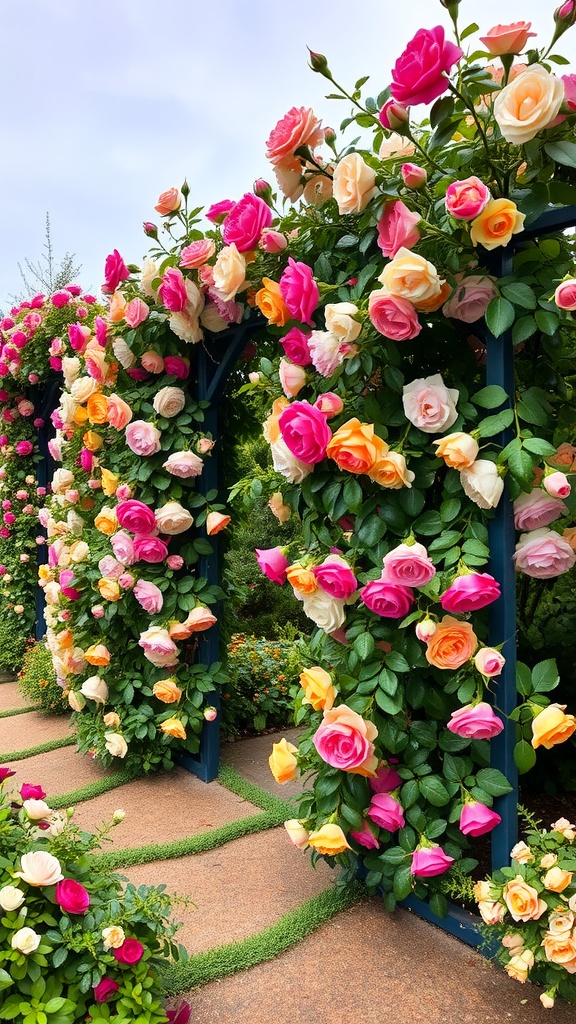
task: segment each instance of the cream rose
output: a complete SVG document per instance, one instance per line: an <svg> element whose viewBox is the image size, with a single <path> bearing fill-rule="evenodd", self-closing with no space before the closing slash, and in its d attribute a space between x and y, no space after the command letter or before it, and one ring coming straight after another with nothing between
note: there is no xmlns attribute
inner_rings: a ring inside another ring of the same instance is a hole
<svg viewBox="0 0 576 1024"><path fill-rule="evenodd" d="M91 395L98 391L100 385L96 380L90 377L78 377L70 387L70 392L75 401L81 404L85 403Z"/></svg>
<svg viewBox="0 0 576 1024"><path fill-rule="evenodd" d="M354 342L358 336L361 330L361 323L353 319L354 315L358 312L358 307L352 303L348 302L339 302L325 305L325 320L326 328L333 336L337 338L340 344L348 344Z"/></svg>
<svg viewBox="0 0 576 1024"><path fill-rule="evenodd" d="M104 948L107 950L111 948L118 948L122 946L126 938L125 933L122 927L117 925L113 925L105 928L101 931Z"/></svg>
<svg viewBox="0 0 576 1024"><path fill-rule="evenodd" d="M124 737L120 734L107 732L104 735L106 750L114 757L124 758L128 751L128 745Z"/></svg>
<svg viewBox="0 0 576 1024"><path fill-rule="evenodd" d="M62 371L64 375L64 380L66 388L70 389L71 386L77 378L79 374L81 366L79 358L74 356L75 357L62 357Z"/></svg>
<svg viewBox="0 0 576 1024"><path fill-rule="evenodd" d="M41 940L41 936L29 927L23 927L12 936L11 943L12 948L19 951L24 954L28 955L36 950L40 944Z"/></svg>
<svg viewBox="0 0 576 1024"><path fill-rule="evenodd" d="M23 808L30 820L40 820L48 818L51 812L51 810L44 800L31 798L23 801Z"/></svg>
<svg viewBox="0 0 576 1024"><path fill-rule="evenodd" d="M345 620L345 601L334 598L326 592L318 588L313 594L302 595L303 609L305 613L318 627L327 633L331 633L340 628ZM296 590L294 595L300 599L300 595Z"/></svg>
<svg viewBox="0 0 576 1024"><path fill-rule="evenodd" d="M494 104L494 117L505 140L519 146L533 139L537 133L548 126L557 117L564 99L564 86L562 80L550 74L542 65L536 64L528 68L509 83L496 97Z"/></svg>
<svg viewBox="0 0 576 1024"><path fill-rule="evenodd" d="M153 258L147 258L143 264L141 274L141 290L144 295L148 297L155 297L158 291L152 287L152 283L156 278L159 281L160 276L157 263Z"/></svg>
<svg viewBox="0 0 576 1024"><path fill-rule="evenodd" d="M493 463L487 460L477 460L469 467L460 471L460 481L465 494L481 508L487 509L496 507L503 492L504 483L498 472L498 467Z"/></svg>
<svg viewBox="0 0 576 1024"><path fill-rule="evenodd" d="M88 678L82 684L80 690L84 697L94 701L97 704L105 704L108 699L109 691L106 682L100 677L96 675Z"/></svg>
<svg viewBox="0 0 576 1024"><path fill-rule="evenodd" d="M224 301L232 300L245 283L246 275L246 260L243 254L239 252L236 245L232 244L222 249L217 258L213 268L214 286Z"/></svg>
<svg viewBox="0 0 576 1024"><path fill-rule="evenodd" d="M312 472L313 466L303 462L294 456L281 437L270 445L274 469L291 482L299 484Z"/></svg>
<svg viewBox="0 0 576 1024"><path fill-rule="evenodd" d="M25 896L22 890L15 886L9 885L0 888L0 907L6 911L12 911L18 909L23 903L25 899Z"/></svg>
<svg viewBox="0 0 576 1024"><path fill-rule="evenodd" d="M58 468L54 473L52 481L52 492L55 494L62 494L72 486L74 482L74 474L69 470L62 468Z"/></svg>
<svg viewBox="0 0 576 1024"><path fill-rule="evenodd" d="M179 339L189 344L197 344L203 337L203 332L197 317L192 316L185 312L174 312L170 315L169 320L170 328Z"/></svg>
<svg viewBox="0 0 576 1024"><path fill-rule="evenodd" d="M388 137L383 139L378 155L380 160L395 159L405 159L413 155L416 151L415 144L409 139L396 132L392 132Z"/></svg>
<svg viewBox="0 0 576 1024"><path fill-rule="evenodd" d="M170 418L179 414L185 406L186 398L184 391L181 388L172 386L167 386L160 389L156 394L153 401L153 407L158 415L166 418Z"/></svg>
<svg viewBox="0 0 576 1024"><path fill-rule="evenodd" d="M129 369L133 367L137 361L136 357L122 338L115 338L112 343L112 348L116 359L124 369Z"/></svg>
<svg viewBox="0 0 576 1024"><path fill-rule="evenodd" d="M378 279L388 293L407 300L415 305L432 299L440 294L442 286L435 266L418 254L402 246L398 251L396 255L386 266Z"/></svg>
<svg viewBox="0 0 576 1024"><path fill-rule="evenodd" d="M177 501L173 501L167 503L155 512L156 525L162 534L175 535L185 532L194 522L192 515Z"/></svg>
<svg viewBox="0 0 576 1024"><path fill-rule="evenodd" d="M341 159L334 170L333 181L333 195L337 202L340 215L358 213L364 210L370 200L377 193L375 171L369 167L359 153L351 153Z"/></svg>
<svg viewBox="0 0 576 1024"><path fill-rule="evenodd" d="M31 886L39 887L50 886L63 879L60 863L56 857L46 851L33 851L21 856L21 867L19 871L15 872L15 876L20 878Z"/></svg>

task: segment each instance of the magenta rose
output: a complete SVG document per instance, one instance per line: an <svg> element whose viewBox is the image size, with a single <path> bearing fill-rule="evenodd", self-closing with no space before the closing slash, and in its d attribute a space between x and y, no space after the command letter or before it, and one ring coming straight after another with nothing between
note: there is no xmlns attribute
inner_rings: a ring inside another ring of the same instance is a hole
<svg viewBox="0 0 576 1024"><path fill-rule="evenodd" d="M387 554L383 559L384 571L383 575L388 583L409 587L421 587L427 584L436 573L435 567L428 555L426 548L420 543L409 545L402 543Z"/></svg>
<svg viewBox="0 0 576 1024"><path fill-rule="evenodd" d="M340 600L347 600L356 591L358 584L353 571L345 560L336 555L332 555L319 565L314 567L312 571L319 586L330 595Z"/></svg>
<svg viewBox="0 0 576 1024"><path fill-rule="evenodd" d="M24 456L28 455L32 453L34 449L33 443L27 440L21 440L16 444L15 449L16 453Z"/></svg>
<svg viewBox="0 0 576 1024"><path fill-rule="evenodd" d="M568 508L563 501L551 496L539 488L535 488L530 492L521 494L514 502L514 525L517 530L526 531L533 531L547 526L562 516L568 513Z"/></svg>
<svg viewBox="0 0 576 1024"><path fill-rule="evenodd" d="M116 509L116 517L118 522L121 527L128 530L133 533L150 533L155 527L155 514L146 504L134 499L129 499L119 503Z"/></svg>
<svg viewBox="0 0 576 1024"><path fill-rule="evenodd" d="M104 1003L110 1000L118 991L120 987L118 982L108 977L105 977L93 988L95 1001L98 1003Z"/></svg>
<svg viewBox="0 0 576 1024"><path fill-rule="evenodd" d="M373 724L364 720L361 716L343 704L324 712L323 720L312 738L317 751L323 761L331 766L344 771L363 774L366 768L370 769L370 763L374 758L374 745L372 741L377 735L377 730ZM370 774L369 769L365 774Z"/></svg>
<svg viewBox="0 0 576 1024"><path fill-rule="evenodd" d="M106 294L110 294L116 291L120 282L129 278L130 273L122 257L116 248L112 253L107 256L105 261L104 274L105 280L101 290ZM69 301L70 297L69 292L66 301Z"/></svg>
<svg viewBox="0 0 576 1024"><path fill-rule="evenodd" d="M483 804L475 801L464 804L460 816L459 827L464 835L470 835L474 837L482 835L492 830L502 820L500 815Z"/></svg>
<svg viewBox="0 0 576 1024"><path fill-rule="evenodd" d="M163 596L162 592L156 585L151 582L143 580L139 580L135 585L133 591L134 596L141 606L150 614L158 614L161 610L163 606Z"/></svg>
<svg viewBox="0 0 576 1024"><path fill-rule="evenodd" d="M441 597L440 602L444 611L455 614L475 611L487 606L500 597L500 584L489 573L472 573L456 577L450 586Z"/></svg>
<svg viewBox="0 0 576 1024"><path fill-rule="evenodd" d="M375 793L371 801L367 814L370 819L389 832L394 832L403 827L405 823L402 807L399 802L387 793Z"/></svg>
<svg viewBox="0 0 576 1024"><path fill-rule="evenodd" d="M416 310L408 300L401 297L392 295L382 289L372 292L369 296L368 309L370 320L377 331L385 337L395 341L405 341L414 339L421 331L421 327Z"/></svg>
<svg viewBox="0 0 576 1024"><path fill-rule="evenodd" d="M20 795L22 800L35 799L42 800L46 797L46 793L40 785L36 785L24 783L20 788Z"/></svg>
<svg viewBox="0 0 576 1024"><path fill-rule="evenodd" d="M444 873L450 866L454 859L446 854L439 845L433 847L417 849L413 852L412 857L411 873L416 876L421 877L431 877Z"/></svg>
<svg viewBox="0 0 576 1024"><path fill-rule="evenodd" d="M234 201L226 199L211 205L205 214L206 218L214 224L221 224L235 205Z"/></svg>
<svg viewBox="0 0 576 1024"><path fill-rule="evenodd" d="M444 27L438 26L430 30L420 28L396 62L392 72L393 79L390 89L392 97L406 107L424 103L428 104L447 91L448 83L446 75L462 56L462 50L450 41L446 41Z"/></svg>
<svg viewBox="0 0 576 1024"><path fill-rule="evenodd" d="M363 822L363 827L362 831L350 831L349 835L360 845L367 849L379 849L380 844L371 830L367 822Z"/></svg>
<svg viewBox="0 0 576 1024"><path fill-rule="evenodd" d="M55 900L64 912L70 914L84 914L90 905L90 896L86 889L78 882L72 879L64 879L58 882L55 889Z"/></svg>
<svg viewBox="0 0 576 1024"><path fill-rule="evenodd" d="M298 328L292 328L284 337L280 339L280 343L287 357L295 364L304 367L310 365L311 361L311 357L308 342L308 335Z"/></svg>
<svg viewBox="0 0 576 1024"><path fill-rule="evenodd" d="M546 579L553 578L570 570L576 561L576 553L565 539L555 532L545 528L532 531L521 535L513 559L516 571L521 572L530 577L540 579Z"/></svg>
<svg viewBox="0 0 576 1024"><path fill-rule="evenodd" d="M288 257L288 265L281 276L279 284L282 297L292 317L305 323L312 324L312 315L319 304L319 290L313 276L313 271L307 264L295 261L292 257Z"/></svg>
<svg viewBox="0 0 576 1024"><path fill-rule="evenodd" d="M111 949L116 960L120 963L130 965L134 964L140 961L144 953L144 947L136 938L126 938L123 944L119 947Z"/></svg>
<svg viewBox="0 0 576 1024"><path fill-rule="evenodd" d="M4 781L8 778L13 776L17 773L15 771L3 765L0 769L0 783Z"/></svg>
<svg viewBox="0 0 576 1024"><path fill-rule="evenodd" d="M447 188L445 198L446 210L453 218L466 221L476 218L484 209L490 199L490 193L486 185L476 176L472 176L466 179L453 182Z"/></svg>
<svg viewBox="0 0 576 1024"><path fill-rule="evenodd" d="M460 274L456 275L457 283L455 290L442 308L443 315L467 323L473 323L484 316L488 305L498 294L493 278L487 275L470 275L466 277Z"/></svg>
<svg viewBox="0 0 576 1024"><path fill-rule="evenodd" d="M377 770L375 776L369 779L369 783L371 790L375 793L388 793L402 785L402 781L395 767L387 764L382 764Z"/></svg>
<svg viewBox="0 0 576 1024"><path fill-rule="evenodd" d="M115 557L112 562L116 560L113 573L100 568L105 559L99 563L100 571L107 577L117 577L121 575L125 566L133 564L135 560L134 540L128 534L123 531L119 531L110 538L110 541ZM112 556L106 556L108 559Z"/></svg>
<svg viewBox="0 0 576 1024"><path fill-rule="evenodd" d="M263 573L273 582L283 584L286 580L286 569L288 568L289 562L284 549L278 546L270 549L255 549L258 564Z"/></svg>
<svg viewBox="0 0 576 1024"><path fill-rule="evenodd" d="M404 247L410 249L419 241L420 235L417 226L421 218L419 214L410 210L400 199L385 204L383 212L377 225L378 231L377 242L382 251L384 257L391 259L395 256L400 248Z"/></svg>
<svg viewBox="0 0 576 1024"><path fill-rule="evenodd" d="M459 736L472 739L491 739L500 733L504 727L502 720L496 715L490 705L484 701L473 705L467 705L453 712L447 726L450 731Z"/></svg>
<svg viewBox="0 0 576 1024"><path fill-rule="evenodd" d="M312 465L321 461L325 456L326 448L332 436L332 432L328 426L324 415L312 405L305 401L295 401L283 411L279 419L279 426L284 442L292 454L298 459L308 465Z"/></svg>
<svg viewBox="0 0 576 1024"><path fill-rule="evenodd" d="M134 539L134 562L143 561L152 564L160 563L164 561L168 554L168 549L166 544L161 538L151 535L136 535Z"/></svg>
<svg viewBox="0 0 576 1024"><path fill-rule="evenodd" d="M172 312L180 312L184 310L188 302L188 297L186 289L186 283L182 272L177 268L168 267L164 273L158 292L162 302L166 308Z"/></svg>
<svg viewBox="0 0 576 1024"><path fill-rule="evenodd" d="M127 425L125 433L126 442L129 448L136 454L140 456L149 456L157 453L160 449L160 443L161 433L153 424L142 420L135 420Z"/></svg>
<svg viewBox="0 0 576 1024"><path fill-rule="evenodd" d="M223 230L223 240L226 246L235 244L239 252L245 252L255 248L264 229L269 228L272 222L272 212L264 200L252 193L245 193L228 213L225 220Z"/></svg>
<svg viewBox="0 0 576 1024"><path fill-rule="evenodd" d="M166 374L173 376L179 379L185 379L189 376L190 370L190 366L189 361L177 356L164 356L164 369Z"/></svg>
<svg viewBox="0 0 576 1024"><path fill-rule="evenodd" d="M396 618L402 618L407 615L414 601L414 594L410 587L392 584L382 579L369 582L360 591L360 597L364 604L373 612L383 617Z"/></svg>

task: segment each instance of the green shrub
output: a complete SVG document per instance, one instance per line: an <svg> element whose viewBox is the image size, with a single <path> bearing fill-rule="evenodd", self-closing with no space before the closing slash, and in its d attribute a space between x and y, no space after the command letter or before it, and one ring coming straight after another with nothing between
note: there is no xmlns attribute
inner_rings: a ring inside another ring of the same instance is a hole
<svg viewBox="0 0 576 1024"><path fill-rule="evenodd" d="M278 728L292 721L294 689L298 687L298 677L301 670L301 655L295 639L269 640L239 633L233 635L228 646L228 668L231 679L230 683L222 689L222 707L221 718L224 735L229 737L252 731L259 732L269 728Z"/></svg>
<svg viewBox="0 0 576 1024"><path fill-rule="evenodd" d="M25 631L22 630L22 623L13 615L4 610L4 614L0 615L0 672L18 672L22 665L27 645L30 641Z"/></svg>
<svg viewBox="0 0 576 1024"><path fill-rule="evenodd" d="M20 692L31 704L40 705L43 711L58 714L66 713L70 711L67 699L61 686L57 683L50 653L42 641L28 646L24 655L22 667L18 675L18 684Z"/></svg>

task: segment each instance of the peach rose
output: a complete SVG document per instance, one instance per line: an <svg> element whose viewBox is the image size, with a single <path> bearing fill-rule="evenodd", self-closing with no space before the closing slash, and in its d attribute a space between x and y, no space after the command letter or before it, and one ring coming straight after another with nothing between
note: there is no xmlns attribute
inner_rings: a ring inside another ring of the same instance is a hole
<svg viewBox="0 0 576 1024"><path fill-rule="evenodd" d="M102 935L103 945L105 950L112 948L118 948L123 945L126 937L125 933L122 927L118 925L113 925L103 929L101 935Z"/></svg>
<svg viewBox="0 0 576 1024"><path fill-rule="evenodd" d="M104 666L108 665L111 659L111 655L107 648L104 644L94 644L85 650L84 655L84 659L89 665L96 666Z"/></svg>
<svg viewBox="0 0 576 1024"><path fill-rule="evenodd" d="M280 741L273 744L272 752L269 758L269 763L270 769L277 783L282 785L296 779L297 771L297 761L295 755L299 749L284 738Z"/></svg>
<svg viewBox="0 0 576 1024"><path fill-rule="evenodd" d="M223 248L216 259L213 269L214 285L223 301L231 301L246 282L246 257L239 252L235 243L229 245Z"/></svg>
<svg viewBox="0 0 576 1024"><path fill-rule="evenodd" d="M15 877L20 878L30 886L41 887L54 885L64 877L62 872L60 863L56 857L46 851L31 851L21 856L20 870L15 872Z"/></svg>
<svg viewBox="0 0 576 1024"><path fill-rule="evenodd" d="M573 873L562 869L557 866L552 866L546 873L542 879L542 882L545 888L553 892L560 893L571 884Z"/></svg>
<svg viewBox="0 0 576 1024"><path fill-rule="evenodd" d="M122 399L118 395L114 394L109 395L107 400L108 404L108 423L113 427L118 430L124 429L132 419L133 415L131 407Z"/></svg>
<svg viewBox="0 0 576 1024"><path fill-rule="evenodd" d="M231 516L215 511L208 512L206 519L206 532L208 536L212 536L224 530L231 523Z"/></svg>
<svg viewBox="0 0 576 1024"><path fill-rule="evenodd" d="M448 467L460 470L470 467L477 457L479 450L478 442L470 435L462 432L455 432L432 442L437 448L436 455L443 459Z"/></svg>
<svg viewBox="0 0 576 1024"><path fill-rule="evenodd" d="M510 858L521 864L526 864L534 860L534 856L529 846L523 841L517 842L510 852Z"/></svg>
<svg viewBox="0 0 576 1024"><path fill-rule="evenodd" d="M437 629L427 645L426 658L429 664L440 669L454 670L465 664L473 655L479 642L470 623L460 621L450 616L444 616L438 624Z"/></svg>
<svg viewBox="0 0 576 1024"><path fill-rule="evenodd" d="M333 707L337 692L333 684L331 675L319 666L315 666L304 670L299 677L301 685L305 692L304 704L309 704L317 711L327 711Z"/></svg>
<svg viewBox="0 0 576 1024"><path fill-rule="evenodd" d="M291 507L285 504L281 492L275 492L268 501L268 507L281 524L287 522L291 515Z"/></svg>
<svg viewBox="0 0 576 1024"><path fill-rule="evenodd" d="M333 823L329 823L322 826L317 830L310 833L308 837L308 844L320 854L330 856L335 856L351 848L347 841L344 833L341 827Z"/></svg>
<svg viewBox="0 0 576 1024"><path fill-rule="evenodd" d="M497 25L490 29L486 35L479 38L492 56L515 55L524 51L528 38L535 37L536 33L530 31L531 26L530 22L519 21L508 25Z"/></svg>
<svg viewBox="0 0 576 1024"><path fill-rule="evenodd" d="M428 261L418 254L403 247L398 250L396 255L385 267L378 279L386 291L393 295L406 299L414 304L433 298L439 295L441 291L441 283L436 268Z"/></svg>
<svg viewBox="0 0 576 1024"><path fill-rule="evenodd" d="M508 976L521 983L525 983L531 968L534 964L534 955L531 950L525 949L522 952L511 957L510 961L505 966L505 970Z"/></svg>
<svg viewBox="0 0 576 1024"><path fill-rule="evenodd" d="M302 823L296 819L291 819L284 822L284 826L292 843L300 850L304 850L309 846L308 841L309 833Z"/></svg>
<svg viewBox="0 0 576 1024"><path fill-rule="evenodd" d="M576 973L576 937L572 935L566 936L554 936L546 934L542 944L547 958L549 962L562 965L567 972L571 974Z"/></svg>
<svg viewBox="0 0 576 1024"><path fill-rule="evenodd" d="M486 250L491 250L499 246L506 246L510 241L513 235L522 231L525 218L524 214L520 213L512 200L503 198L490 200L480 215L471 222L470 231L470 237L474 246L481 244Z"/></svg>
<svg viewBox="0 0 576 1024"><path fill-rule="evenodd" d="M415 475L407 466L406 460L403 454L391 451L381 453L367 475L376 483L383 487L391 489L411 488ZM386 442L381 442L383 446Z"/></svg>
<svg viewBox="0 0 576 1024"><path fill-rule="evenodd" d="M349 302L339 302L327 304L324 311L326 328L333 336L337 338L340 344L350 344L356 340L361 330L362 324L353 318L358 311L358 307L354 304Z"/></svg>
<svg viewBox="0 0 576 1024"><path fill-rule="evenodd" d="M362 212L377 191L376 184L376 175L373 169L369 167L359 153L350 153L339 161L334 171L333 180L333 195L338 204L339 213L342 215Z"/></svg>
<svg viewBox="0 0 576 1024"><path fill-rule="evenodd" d="M272 130L266 143L266 155L273 165L280 165L288 158L292 157L296 150L303 146L313 149L323 141L324 135L320 120L316 116L311 108L299 107L292 107L278 122Z"/></svg>
<svg viewBox="0 0 576 1024"><path fill-rule="evenodd" d="M362 474L369 473L380 455L386 454L388 450L388 445L380 440L375 433L373 424L363 424L356 418L352 418L337 430L333 435L326 448L326 455L335 461L339 468L352 473Z"/></svg>
<svg viewBox="0 0 576 1024"><path fill-rule="evenodd" d="M488 925L493 925L499 923L503 920L506 910L504 905L496 901L480 900L478 903L478 910L483 921Z"/></svg>
<svg viewBox="0 0 576 1024"><path fill-rule="evenodd" d="M114 757L124 758L128 751L128 744L124 737L120 733L107 732L104 734L105 748L109 754Z"/></svg>
<svg viewBox="0 0 576 1024"><path fill-rule="evenodd" d="M118 728L120 725L120 718L118 714L114 712L109 712L103 716L103 721L107 728Z"/></svg>
<svg viewBox="0 0 576 1024"><path fill-rule="evenodd" d="M288 397L296 397L306 382L306 371L300 366L294 364L283 358L281 358L279 366L279 376L281 385L285 395Z"/></svg>
<svg viewBox="0 0 576 1024"><path fill-rule="evenodd" d="M574 715L564 713L565 706L554 703L549 705L537 714L532 723L532 745L534 749L543 746L548 749L567 740L576 730L576 719Z"/></svg>
<svg viewBox="0 0 576 1024"><path fill-rule="evenodd" d="M155 697L164 703L178 703L182 695L182 691L178 686L173 678L158 680L153 686L153 693Z"/></svg>
<svg viewBox="0 0 576 1024"><path fill-rule="evenodd" d="M97 586L102 598L110 602L117 602L120 598L120 588L118 582L114 579L103 577L98 581Z"/></svg>
<svg viewBox="0 0 576 1024"><path fill-rule="evenodd" d="M278 283L263 276L262 281L263 287L257 291L255 298L256 304L270 325L284 326L290 319L290 314L285 304L280 291L280 287Z"/></svg>
<svg viewBox="0 0 576 1024"><path fill-rule="evenodd" d="M172 737L173 738L184 740L186 739L186 731L184 726L180 720L174 717L171 717L160 724L160 729L164 734Z"/></svg>
<svg viewBox="0 0 576 1024"><path fill-rule="evenodd" d="M163 216L167 216L171 213L181 209L182 198L179 189L175 187L171 188L160 194L154 209Z"/></svg>
<svg viewBox="0 0 576 1024"><path fill-rule="evenodd" d="M395 159L403 159L412 156L416 151L415 144L409 139L394 131L387 137L385 137L380 147L378 155L380 160Z"/></svg>
<svg viewBox="0 0 576 1024"><path fill-rule="evenodd" d="M158 415L168 419L178 415L184 408L186 400L186 396L184 392L181 388L172 386L165 386L156 393L153 400L153 408Z"/></svg>
<svg viewBox="0 0 576 1024"><path fill-rule="evenodd" d="M194 521L192 516L189 511L176 501L172 501L167 503L155 511L155 519L156 525L162 534L167 534L171 536L177 535L186 531L190 528Z"/></svg>
<svg viewBox="0 0 576 1024"><path fill-rule="evenodd" d="M534 64L503 88L494 101L494 116L504 138L510 143L520 146L534 138L540 131L548 126L558 115L564 99L564 87L562 80L551 74L542 65Z"/></svg>
<svg viewBox="0 0 576 1024"><path fill-rule="evenodd" d="M537 891L524 880L520 874L505 885L503 891L503 898L514 921L525 921L538 920L547 910L547 904L538 895Z"/></svg>
<svg viewBox="0 0 576 1024"><path fill-rule="evenodd" d="M548 933L557 937L568 936L572 930L575 922L574 912L565 909L550 913L548 923Z"/></svg>

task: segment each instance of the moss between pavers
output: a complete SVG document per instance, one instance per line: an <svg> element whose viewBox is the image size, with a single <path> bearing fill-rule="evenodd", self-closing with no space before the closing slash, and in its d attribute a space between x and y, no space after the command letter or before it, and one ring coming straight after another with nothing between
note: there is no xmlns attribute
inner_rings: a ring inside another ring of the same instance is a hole
<svg viewBox="0 0 576 1024"><path fill-rule="evenodd" d="M11 709L7 709L3 711L0 711L0 719L6 718L26 713L42 711L42 705L32 705L30 706L20 707Z"/></svg>
<svg viewBox="0 0 576 1024"><path fill-rule="evenodd" d="M25 749L14 751L1 755L3 760L12 762L25 759L40 754L45 753L67 746L72 745L76 740L76 736L72 736L53 740ZM51 805L54 806L54 800Z"/></svg>

